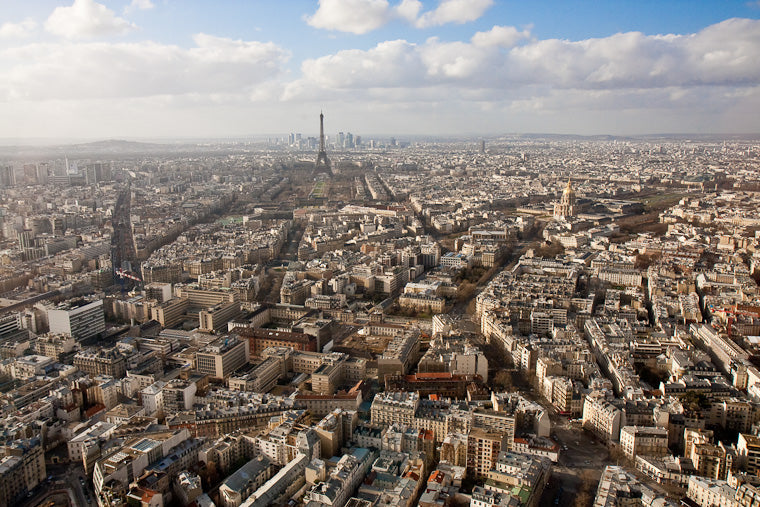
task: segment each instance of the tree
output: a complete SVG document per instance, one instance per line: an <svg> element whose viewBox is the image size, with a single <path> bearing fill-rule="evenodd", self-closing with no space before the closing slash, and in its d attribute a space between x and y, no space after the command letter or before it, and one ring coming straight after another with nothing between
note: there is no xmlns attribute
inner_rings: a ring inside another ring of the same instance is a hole
<svg viewBox="0 0 760 507"><path fill-rule="evenodd" d="M572 504L573 507L588 507L592 504L595 497L595 489L598 483L592 471L587 469L585 469L579 472L578 477L581 481L578 493L575 497Z"/></svg>
<svg viewBox="0 0 760 507"><path fill-rule="evenodd" d="M494 388L504 391L511 389L513 386L512 376L510 371L504 370L499 370L494 376L492 381Z"/></svg>
<svg viewBox="0 0 760 507"><path fill-rule="evenodd" d="M712 269L716 263L720 261L720 257L717 253L706 250L704 250L698 260L698 264L702 264L708 269Z"/></svg>
<svg viewBox="0 0 760 507"><path fill-rule="evenodd" d="M635 268L639 270L645 270L654 262L660 258L660 253L652 253L650 254L638 254L635 259Z"/></svg>
<svg viewBox="0 0 760 507"><path fill-rule="evenodd" d="M578 493L574 498L572 503L572 507L587 507L591 505L594 499L591 495L589 491L583 490Z"/></svg>
<svg viewBox="0 0 760 507"><path fill-rule="evenodd" d="M476 285L468 281L464 281L459 284L456 298L458 302L462 302L466 301L472 297L476 289Z"/></svg>
<svg viewBox="0 0 760 507"><path fill-rule="evenodd" d="M561 243L557 242L554 242L543 245L541 245L534 250L535 256L537 257L550 258L554 258L559 255L564 253L564 248Z"/></svg>
<svg viewBox="0 0 760 507"><path fill-rule="evenodd" d="M623 462L628 458L623 451L622 446L618 445L612 445L610 448L610 458L618 463Z"/></svg>
<svg viewBox="0 0 760 507"><path fill-rule="evenodd" d="M698 412L704 409L709 408L710 402L706 395L702 393L698 393L691 391L684 394L680 399L681 402L685 409L694 412Z"/></svg>

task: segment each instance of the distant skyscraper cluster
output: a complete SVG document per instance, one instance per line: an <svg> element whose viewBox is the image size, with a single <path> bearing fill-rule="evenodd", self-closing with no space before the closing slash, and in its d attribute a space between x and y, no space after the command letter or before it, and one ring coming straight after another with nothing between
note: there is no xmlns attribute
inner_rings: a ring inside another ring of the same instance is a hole
<svg viewBox="0 0 760 507"><path fill-rule="evenodd" d="M16 183L16 177L15 172L13 166L6 166L0 167L0 185L7 187L14 186Z"/></svg>
<svg viewBox="0 0 760 507"><path fill-rule="evenodd" d="M362 137L349 132L338 132L334 141L331 143L326 139L326 144L333 149L352 149L362 146ZM304 138L301 133L289 133L287 141L288 146L300 149L317 149L320 138L312 137Z"/></svg>
<svg viewBox="0 0 760 507"><path fill-rule="evenodd" d="M334 150L344 150L360 148L369 148L407 146L410 143L399 143L392 137L385 141L379 141L375 139L364 140L361 135L356 135L351 132L347 132L339 131L334 138L329 136L324 135L324 145L327 149ZM307 150L312 150L320 148L321 137L304 137L302 133L290 132L287 137L287 145L292 148Z"/></svg>

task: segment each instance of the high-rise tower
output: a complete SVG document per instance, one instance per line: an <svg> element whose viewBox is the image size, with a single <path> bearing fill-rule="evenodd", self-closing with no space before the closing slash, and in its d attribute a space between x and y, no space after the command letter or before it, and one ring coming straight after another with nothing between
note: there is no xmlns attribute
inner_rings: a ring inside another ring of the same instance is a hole
<svg viewBox="0 0 760 507"><path fill-rule="evenodd" d="M324 121L324 116L322 112L320 112L320 127L319 150L315 166L315 172L321 171L330 172L331 170L331 166L329 158L327 157L325 145L324 126L323 119Z"/></svg>

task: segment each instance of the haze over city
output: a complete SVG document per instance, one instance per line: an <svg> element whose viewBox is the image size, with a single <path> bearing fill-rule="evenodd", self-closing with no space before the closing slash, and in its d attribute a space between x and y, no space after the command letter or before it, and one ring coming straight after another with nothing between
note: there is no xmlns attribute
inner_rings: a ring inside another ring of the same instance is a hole
<svg viewBox="0 0 760 507"><path fill-rule="evenodd" d="M0 139L213 138L282 134L296 130L315 135L314 111L325 110L333 128L375 134L436 135L480 135L516 132L626 135L660 133L757 133L760 129L760 67L755 60L760 51L760 5L755 1L592 1L396 0L246 1L96 0L50 1L5 0L0 15L0 116Z"/></svg>
<svg viewBox="0 0 760 507"><path fill-rule="evenodd" d="M760 507L760 7L760 1L236 0L0 0L0 507Z"/></svg>

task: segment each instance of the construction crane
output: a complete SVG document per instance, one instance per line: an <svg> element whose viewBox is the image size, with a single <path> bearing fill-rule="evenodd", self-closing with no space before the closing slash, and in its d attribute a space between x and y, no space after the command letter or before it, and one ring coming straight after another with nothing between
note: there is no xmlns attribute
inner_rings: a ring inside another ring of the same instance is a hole
<svg viewBox="0 0 760 507"><path fill-rule="evenodd" d="M119 277L121 286L121 292L124 293L125 291L125 279L129 279L137 282L142 284L142 280L138 277L122 269L117 269L114 274Z"/></svg>

